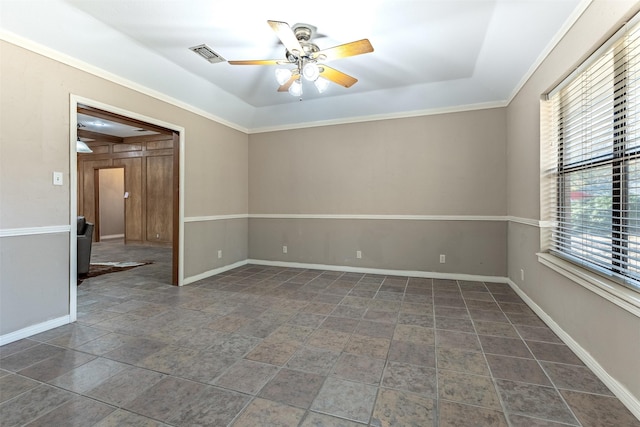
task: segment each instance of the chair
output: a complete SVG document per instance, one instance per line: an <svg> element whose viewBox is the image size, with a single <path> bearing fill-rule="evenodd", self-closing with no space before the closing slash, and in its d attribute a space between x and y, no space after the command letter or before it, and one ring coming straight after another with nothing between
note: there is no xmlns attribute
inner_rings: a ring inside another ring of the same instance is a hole
<svg viewBox="0 0 640 427"><path fill-rule="evenodd" d="M85 275L89 272L89 268L91 256L92 238L94 228L94 224L87 222L84 216L78 216L77 221L77 270L78 276Z"/></svg>

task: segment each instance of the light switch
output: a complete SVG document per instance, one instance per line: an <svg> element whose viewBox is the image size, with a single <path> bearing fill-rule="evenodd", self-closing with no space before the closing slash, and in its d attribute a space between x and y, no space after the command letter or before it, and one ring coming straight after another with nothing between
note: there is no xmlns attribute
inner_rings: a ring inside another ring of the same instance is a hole
<svg viewBox="0 0 640 427"><path fill-rule="evenodd" d="M61 172L55 172L54 170L53 175L53 185L62 186L63 184L63 173Z"/></svg>

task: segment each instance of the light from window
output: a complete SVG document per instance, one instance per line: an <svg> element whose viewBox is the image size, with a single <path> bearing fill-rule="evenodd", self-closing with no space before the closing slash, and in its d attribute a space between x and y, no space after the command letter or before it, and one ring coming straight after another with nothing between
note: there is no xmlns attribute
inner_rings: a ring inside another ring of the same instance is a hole
<svg viewBox="0 0 640 427"><path fill-rule="evenodd" d="M634 24L622 30L549 95L550 143L547 149L553 151L551 169L544 171L542 180L551 178L548 205L552 207L548 218L552 225L547 248L550 252L610 278L640 292L640 25Z"/></svg>

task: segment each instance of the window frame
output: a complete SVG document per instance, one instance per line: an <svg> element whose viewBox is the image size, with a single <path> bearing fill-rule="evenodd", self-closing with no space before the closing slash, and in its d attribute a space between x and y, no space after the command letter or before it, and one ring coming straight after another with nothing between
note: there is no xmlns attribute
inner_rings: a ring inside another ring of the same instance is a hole
<svg viewBox="0 0 640 427"><path fill-rule="evenodd" d="M629 258L629 215L625 216L629 211L629 165L633 162L640 162L640 145L627 143L627 122L633 119L640 128L640 116L631 118L627 114L627 100L629 96L628 60L625 56L627 47L626 38L640 21L637 15L549 93L543 97L541 108L541 200L543 208L541 235L542 251L538 256L540 262L577 281L587 280L591 286L595 285L609 293L622 285L627 289L613 294L624 295L624 300L636 309L640 307L640 273L631 271L628 264ZM613 60L612 97L613 101L611 115L612 119L611 152L603 156L568 163L564 161L563 116L556 116L551 105L554 101L562 103L562 91L583 75L591 66L613 50L614 59L623 55L622 67L619 74ZM565 189L571 172L595 170L602 166L610 167L611 187L610 243L607 247L612 267L605 268L578 254L576 250L563 250L562 239L570 238L573 233L566 230L571 225L563 221L563 209L570 205L570 193ZM640 36L640 30L635 29L636 44ZM640 92L640 84L634 86L635 92ZM549 155L550 149L556 152ZM640 93L635 95L640 99Z"/></svg>

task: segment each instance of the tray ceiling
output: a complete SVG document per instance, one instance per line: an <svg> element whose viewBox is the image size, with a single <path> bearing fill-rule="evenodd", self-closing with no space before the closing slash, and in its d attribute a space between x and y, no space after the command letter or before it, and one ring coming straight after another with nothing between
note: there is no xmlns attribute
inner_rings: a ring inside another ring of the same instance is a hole
<svg viewBox="0 0 640 427"><path fill-rule="evenodd" d="M499 0L403 0L327 1L315 4L284 0L239 2L200 0L1 0L0 23L3 36L24 38L162 94L248 132L339 122L506 105L530 74L589 2L582 0L543 1ZM349 89L333 84L322 95L307 87L301 101L285 92L278 93L273 66L233 66L225 62L211 64L188 49L205 43L227 60L284 58L284 48L267 23L267 19L314 25L319 33L315 42L321 49L368 37L375 50L371 53L332 61L328 65L358 78L358 82Z"/></svg>

